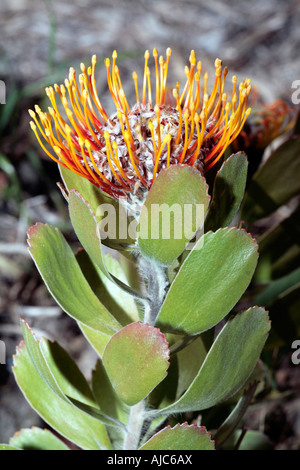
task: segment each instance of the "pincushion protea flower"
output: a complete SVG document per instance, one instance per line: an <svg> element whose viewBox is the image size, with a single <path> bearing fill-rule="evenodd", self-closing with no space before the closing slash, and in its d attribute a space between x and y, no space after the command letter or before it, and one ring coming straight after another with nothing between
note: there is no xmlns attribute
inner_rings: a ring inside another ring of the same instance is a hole
<svg viewBox="0 0 300 470"><path fill-rule="evenodd" d="M95 78L96 55L92 59L92 65L88 68L81 64L81 73L77 81L75 70L72 67L64 85L50 87L45 90L52 104L47 114L36 105L36 113L30 109L31 125L42 148L55 161L61 165L84 177L110 195L121 198L127 195L134 195L139 199L143 199L161 169L178 164L185 164L194 167L204 174L220 160L226 149L239 134L251 110L247 106L247 101L250 91L250 79L245 79L239 86L238 94L236 90L237 79L235 75L232 79L233 86L229 99L225 91L225 80L228 70L223 68L220 58L215 60L215 83L209 96L207 87L208 79L207 71L201 76L202 62L197 62L195 52L191 51L189 60L191 66L185 68L186 82L182 91L178 82L171 96L167 91L167 78L171 49L167 49L165 59L153 50L155 87L151 82L149 63L150 53L146 50L143 79L142 94L139 94L137 73L133 72L136 102L132 107L128 104L116 63L117 55L116 50L112 55L112 64L109 58L105 60L108 86L117 111L112 115L108 116L98 96ZM57 96L62 103L65 113L64 118L60 111ZM46 148L42 140L46 141L54 151L55 156Z"/></svg>
<svg viewBox="0 0 300 470"><path fill-rule="evenodd" d="M269 104L258 102L257 103L254 97L251 104L253 111L249 120L245 123L244 127L234 143L233 144L233 149L237 149L241 148L245 150L252 149L259 149L263 150L274 140L278 137L288 132L294 127L296 120L296 108L288 105L280 98Z"/></svg>

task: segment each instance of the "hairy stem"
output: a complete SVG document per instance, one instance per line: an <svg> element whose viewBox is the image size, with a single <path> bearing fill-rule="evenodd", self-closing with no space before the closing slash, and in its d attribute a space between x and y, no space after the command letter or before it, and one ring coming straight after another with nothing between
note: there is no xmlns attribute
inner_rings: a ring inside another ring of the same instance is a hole
<svg viewBox="0 0 300 470"><path fill-rule="evenodd" d="M166 288L168 284L166 270L154 263L143 258L139 258L139 263L140 271L147 290L147 303L145 307L144 319L144 323L148 323L153 326L160 310L165 294ZM144 423L146 417L145 406L146 402L143 399L142 401L131 407L127 429L123 445L123 450L136 450L138 447Z"/></svg>
<svg viewBox="0 0 300 470"><path fill-rule="evenodd" d="M127 426L127 430L123 445L123 450L136 450L138 447L140 439L145 417L145 400L142 401L131 407L128 424Z"/></svg>
<svg viewBox="0 0 300 470"><path fill-rule="evenodd" d="M149 262L143 259L140 264L142 273L147 282L147 289L148 305L145 310L144 323L148 323L153 326L155 322L157 316L159 312L164 299L166 288L168 284L166 270L162 267L153 262Z"/></svg>

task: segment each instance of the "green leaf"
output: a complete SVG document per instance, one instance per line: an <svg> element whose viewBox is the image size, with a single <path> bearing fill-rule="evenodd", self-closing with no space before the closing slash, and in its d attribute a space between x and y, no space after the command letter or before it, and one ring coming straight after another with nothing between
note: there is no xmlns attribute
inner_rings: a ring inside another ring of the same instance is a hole
<svg viewBox="0 0 300 470"><path fill-rule="evenodd" d="M71 249L58 229L38 223L30 228L28 232L28 241L30 253L50 293L65 312L78 321L91 328L106 334L113 334L120 329L120 325L108 311L99 301L88 284L80 269L75 257Z"/></svg>
<svg viewBox="0 0 300 470"><path fill-rule="evenodd" d="M10 440L10 445L18 448L24 450L70 450L68 446L64 443L50 431L46 429L42 429L35 427L30 428L32 429L23 429L15 434Z"/></svg>
<svg viewBox="0 0 300 470"><path fill-rule="evenodd" d="M110 277L104 262L101 244L100 235L97 229L97 221L95 215L88 204L78 192L72 189L69 193L69 211L72 224L77 236L83 247L87 252L94 263L97 264L104 274Z"/></svg>
<svg viewBox="0 0 300 470"><path fill-rule="evenodd" d="M249 377L257 362L268 335L270 324L267 313L263 308L258 307L254 307L237 315L232 319L228 321L215 340L202 365L196 377L186 392L178 401L162 410L156 412L152 412L153 415L162 413L166 414L190 411L200 411L211 407L222 401L226 400L240 389Z"/></svg>
<svg viewBox="0 0 300 470"><path fill-rule="evenodd" d="M286 275L292 271L298 268L300 264L300 245L299 243L291 245L281 257L272 264L272 270L271 272L273 280L278 278Z"/></svg>
<svg viewBox="0 0 300 470"><path fill-rule="evenodd" d="M205 215L209 202L209 197L207 193L207 185L205 180L198 171L188 166L182 165L175 165L161 171L155 180L145 202L140 214L138 240L139 246L142 253L145 257L152 259L162 265L170 265L183 251L188 243L192 238L199 227Z"/></svg>
<svg viewBox="0 0 300 470"><path fill-rule="evenodd" d="M115 282L111 282L91 260L85 250L79 249L76 255L77 261L87 281L95 294L104 306L123 326L142 317L143 311L143 303L137 301L129 294L119 287ZM123 256L116 258L109 253L104 256L106 265L111 273L124 283L127 283L136 290L139 290L139 285L140 281L138 276L137 268L133 263ZM101 358L105 347L111 336L92 329L78 322L79 327L86 338Z"/></svg>
<svg viewBox="0 0 300 470"><path fill-rule="evenodd" d="M176 355L174 355L170 360L167 375L163 381L158 384L147 398L147 402L149 409L158 409L163 408L169 405L175 401L176 397L176 393L178 381L178 363ZM147 430L152 429L152 423Z"/></svg>
<svg viewBox="0 0 300 470"><path fill-rule="evenodd" d="M63 182L68 193L73 189L77 190L81 194L82 194L85 200L88 200L93 212L97 211L98 206L104 203L113 201L112 199L93 184L85 178L81 176L76 174L72 171L59 165L58 164L58 168L62 178Z"/></svg>
<svg viewBox="0 0 300 470"><path fill-rule="evenodd" d="M276 149L262 166L258 170L253 177L246 194L243 204L241 217L247 221L250 226L256 220L265 217L273 212L279 207L284 204L300 191L300 138L291 138Z"/></svg>
<svg viewBox="0 0 300 470"><path fill-rule="evenodd" d="M291 245L299 243L300 227L300 205L298 205L289 216L284 218L279 225L277 222L259 238L260 253L263 255L268 254L273 262L276 260L286 252Z"/></svg>
<svg viewBox="0 0 300 470"><path fill-rule="evenodd" d="M76 258L83 273L93 291L105 306L123 326L128 323L136 320L142 316L143 308L142 301L139 306L136 300L130 295L114 283L110 282L102 272L90 259L87 253L82 248L76 253ZM111 273L124 282L130 280L129 284L135 289L139 289L139 280L136 266L125 257L119 257L116 259L108 253L105 257L105 262ZM92 329L78 322L79 327L86 338L101 358L105 347L111 336Z"/></svg>
<svg viewBox="0 0 300 470"><path fill-rule="evenodd" d="M114 388L120 399L129 405L134 405L144 398L166 377L167 373L169 353L168 344L165 337L158 329L142 323L136 322L125 327L112 337L105 349L103 356L103 364L110 380Z"/></svg>
<svg viewBox="0 0 300 470"><path fill-rule="evenodd" d="M177 353L178 365L178 382L176 396L177 400L187 389L197 374L201 365L203 362L207 353L205 346L201 337L198 337L197 339L183 349Z"/></svg>
<svg viewBox="0 0 300 470"><path fill-rule="evenodd" d="M31 360L35 368L42 379L49 388L59 397L64 400L66 399L65 395L62 391L55 379L47 364L45 357L44 357L40 348L39 341L36 339L34 334L25 321L21 319L21 325L23 333L24 340Z"/></svg>
<svg viewBox="0 0 300 470"><path fill-rule="evenodd" d="M205 427L185 424L178 424L172 428L168 426L163 429L156 434L147 442L143 446L138 449L141 450L182 450L186 451L191 450L214 450L214 443L211 439L211 435L207 432Z"/></svg>
<svg viewBox="0 0 300 470"><path fill-rule="evenodd" d="M300 283L300 267L287 275L280 278L276 280L270 282L268 286L261 292L256 296L255 303L262 305L269 306L283 293L294 286Z"/></svg>
<svg viewBox="0 0 300 470"><path fill-rule="evenodd" d="M77 236L82 245L89 255L92 261L97 265L110 281L115 283L120 287L131 294L142 298L142 295L136 292L109 272L105 263L104 256L102 250L100 235L95 214L92 211L89 205L77 191L71 190L69 193L69 210L71 221Z"/></svg>
<svg viewBox="0 0 300 470"><path fill-rule="evenodd" d="M139 315L135 300L132 296L119 287L116 283L109 280L106 276L91 259L87 253L81 249L76 253L76 258L83 273L93 291L104 306L112 313L119 323L124 326L129 323L139 320ZM127 283L126 277L118 259L108 253L103 256L105 264L111 273L123 283Z"/></svg>
<svg viewBox="0 0 300 470"><path fill-rule="evenodd" d="M17 349L17 353L14 357L14 364L13 371L18 385L25 397L32 407L49 425L63 436L83 449L92 450L96 450L100 448L107 449L111 449L111 445L104 425L98 420L70 404L59 396L49 388L40 376L33 364L24 343Z"/></svg>
<svg viewBox="0 0 300 470"><path fill-rule="evenodd" d="M91 345L100 357L102 357L105 347L109 340L110 340L111 336L100 332L86 326L81 323L78 322L78 326L79 326L83 334L87 340Z"/></svg>
<svg viewBox="0 0 300 470"><path fill-rule="evenodd" d="M200 333L214 326L228 314L243 294L250 282L257 263L257 244L245 231L234 228L224 228L214 233L208 232L199 240L183 263L168 292L157 318L156 325L164 331L182 332L192 335Z"/></svg>
<svg viewBox="0 0 300 470"><path fill-rule="evenodd" d="M116 212L116 235L120 234L120 226L119 222L123 223L127 217L125 210L117 201L107 195L100 189L94 185L85 178L74 173L74 172L59 165L59 169L65 186L68 192L74 189L87 201L93 213L97 215L97 220L99 224L102 217L99 213L99 207L105 207L106 204L113 206ZM118 236L111 238L109 237L110 233L107 233L108 238L103 239L103 243L113 248L122 245L130 245L134 244L135 240L128 236L119 238ZM121 210L122 217L120 217L120 212ZM129 223L127 219L125 223Z"/></svg>
<svg viewBox="0 0 300 470"><path fill-rule="evenodd" d="M70 356L59 346L55 343L50 344L45 338L37 340L34 334L25 321L23 319L21 322L25 343L31 360L35 368L42 379L45 383L57 396L73 406L98 419L104 424L111 426L117 426L121 424L99 411L93 397L88 385L84 377Z"/></svg>
<svg viewBox="0 0 300 470"><path fill-rule="evenodd" d="M106 292L106 297L111 299L118 308L124 312L123 316L116 316L119 322L123 324L122 317L126 322L126 323L138 321L139 319L139 314L136 302L139 302L135 298L115 282L113 282L100 272L99 275L102 281L103 286ZM129 285L128 281L121 266L120 260L110 254L104 255L105 264L110 273L113 275L114 279L118 279L123 284ZM115 311L113 306L107 307L110 311Z"/></svg>
<svg viewBox="0 0 300 470"><path fill-rule="evenodd" d="M109 379L101 360L98 360L95 368L92 372L92 386L93 392L100 409L106 414L126 424L128 423L129 412L129 408L125 403L120 400L113 387ZM124 429L111 427L107 429L114 448L120 448L123 442L125 434L124 433Z"/></svg>
<svg viewBox="0 0 300 470"><path fill-rule="evenodd" d="M44 357L46 363L61 390L62 390L65 396L77 400L90 406L97 407L96 403L89 385L84 376L76 364L66 351L56 342L52 342L43 337L42 337L39 342L40 351Z"/></svg>
<svg viewBox="0 0 300 470"><path fill-rule="evenodd" d="M238 152L238 153L231 155L222 165L216 176L214 184L212 200L205 221L205 231L214 230L229 225L232 221L240 206L244 195L246 184L248 164L247 157L244 152Z"/></svg>
<svg viewBox="0 0 300 470"><path fill-rule="evenodd" d="M94 395L99 406L102 411L111 416L121 421L126 423L128 419L129 408L125 403L120 400L114 389L101 360L98 360L95 368L92 372L92 387Z"/></svg>

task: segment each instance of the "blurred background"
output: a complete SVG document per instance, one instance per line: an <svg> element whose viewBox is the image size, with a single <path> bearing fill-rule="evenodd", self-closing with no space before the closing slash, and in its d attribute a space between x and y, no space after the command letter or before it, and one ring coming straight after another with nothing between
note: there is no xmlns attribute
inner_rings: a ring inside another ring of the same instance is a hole
<svg viewBox="0 0 300 470"><path fill-rule="evenodd" d="M6 365L1 365L0 388L0 442L7 442L9 437L21 427L41 424L40 420L27 404L16 386L11 372L12 356L21 338L19 318L23 317L35 328L60 342L76 360L83 371L93 368L95 357L72 321L64 314L47 293L29 256L26 246L26 232L29 226L37 221L46 222L60 227L67 238L75 246L76 242L69 224L66 205L56 184L60 178L55 164L49 161L38 147L29 127L28 109L38 103L44 110L48 105L44 90L46 86L63 82L71 65L78 71L81 61L88 65L94 53L98 58L97 80L99 93L105 105L108 95L104 58L111 55L115 48L118 52L118 63L127 96L133 101L132 70L142 73L144 51L156 47L162 55L168 46L173 50L168 80L171 86L184 79L184 65L188 63L189 53L193 48L207 71L214 71L214 59L218 56L229 69L229 77L236 73L239 80L249 76L264 101L270 103L279 97L291 106L292 83L300 78L300 13L299 2L294 0L237 0L226 1L168 0L75 0L66 3L61 0L0 0L0 78L6 85L6 102L0 105L0 339L6 343ZM299 448L300 424L299 369L293 368L287 372L287 364L283 363L277 370L278 378L293 394L294 401L275 400L252 418L254 427L262 428L277 448Z"/></svg>

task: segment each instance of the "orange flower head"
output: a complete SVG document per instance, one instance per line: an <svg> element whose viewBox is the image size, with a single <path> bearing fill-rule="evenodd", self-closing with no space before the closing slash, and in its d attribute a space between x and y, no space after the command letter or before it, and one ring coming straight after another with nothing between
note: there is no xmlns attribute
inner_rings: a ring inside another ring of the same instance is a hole
<svg viewBox="0 0 300 470"><path fill-rule="evenodd" d="M251 150L263 150L274 140L292 130L296 122L296 108L285 103L282 99L278 99L269 104L262 102L257 102L253 99L251 119L248 119L236 140L233 142L232 146L234 151L241 149L246 151Z"/></svg>
<svg viewBox="0 0 300 470"><path fill-rule="evenodd" d="M107 114L98 96L95 77L96 55L92 59L92 65L88 68L81 63L81 73L77 79L74 68L70 69L69 77L63 85L55 85L46 89L51 105L46 113L37 106L29 112L32 119L31 126L43 150L57 163L84 177L107 193L117 198L130 197L144 198L161 169L178 164L191 165L203 174L213 167L222 157L226 149L233 142L240 132L251 109L246 107L250 89L250 80L246 79L237 87L237 76L232 77L232 90L229 96L225 93L225 81L228 71L223 67L220 58L215 60L215 78L212 91L208 94L208 73L202 73L202 63L196 60L195 51L190 51L189 66L185 67L186 83L181 91L179 82L170 94L167 90L167 76L172 49L167 49L166 57L158 56L157 49L153 49L153 67L150 67L150 52L146 51L141 93L138 86L138 77L136 71L132 74L136 98L136 103L131 107L127 100L116 61L118 52L113 52L112 59L105 59L108 87L117 111L111 115ZM153 68L154 80L150 77ZM60 112L61 106L60 101L65 112Z"/></svg>

